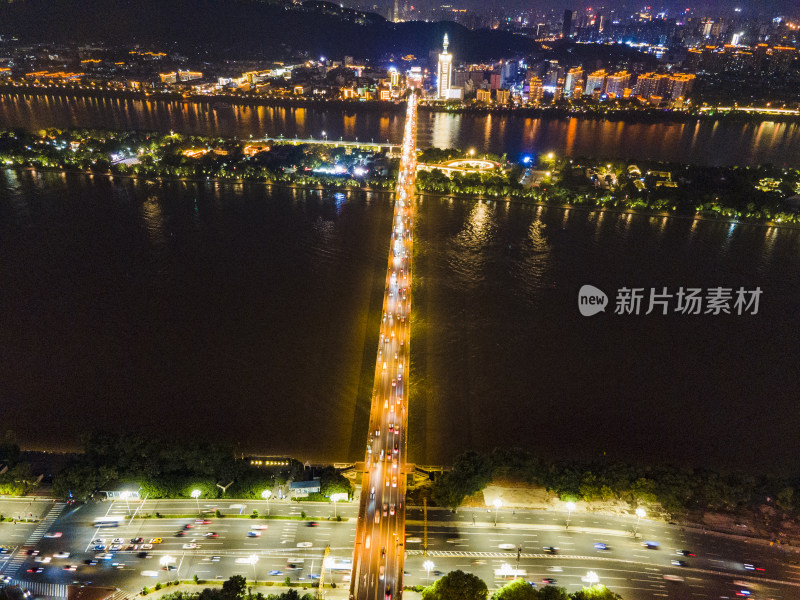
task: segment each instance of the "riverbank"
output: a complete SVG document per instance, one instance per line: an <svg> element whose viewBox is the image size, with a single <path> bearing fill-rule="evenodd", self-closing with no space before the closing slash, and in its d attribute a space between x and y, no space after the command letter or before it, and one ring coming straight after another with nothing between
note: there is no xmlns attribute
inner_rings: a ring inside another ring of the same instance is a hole
<svg viewBox="0 0 800 600"><path fill-rule="evenodd" d="M581 204L569 204L553 201L511 196L501 197L478 194L470 195L423 191L418 193L419 196L435 198L452 198L465 201L507 202L563 210L567 212L574 210L590 213L603 213L675 220L722 223L733 225L743 225L771 229L800 230L800 223L786 222L742 220L720 216L703 214L685 215L661 211L650 211L638 209L592 206ZM264 182L250 180L213 177L171 177L102 173L43 167L7 167L7 169L22 172L34 173L38 171L87 176L124 179L155 183L175 182L243 185L248 183L262 185L271 188L306 190L322 192L358 192L393 195L393 190L366 186L360 187Z"/></svg>
<svg viewBox="0 0 800 600"><path fill-rule="evenodd" d="M652 107L596 105L579 104L573 107L512 105L498 106L481 104L423 103L419 105L419 112L459 114L479 116L494 115L556 120L575 118L587 120L649 124L668 123L680 124L725 121L737 123L800 123L800 111L796 114L761 112L749 112L746 107L739 108L723 107L718 110L707 107L685 110ZM348 114L359 112L395 114L401 115L405 109L405 101L401 99L389 101L350 99L329 99L294 97L267 97L248 92L233 94L218 93L213 95L111 88L85 87L81 85L64 85L46 86L5 83L0 85L0 93L42 96L127 99L132 100L174 102L199 105L209 110L220 113L235 106L254 107L310 108L339 111Z"/></svg>

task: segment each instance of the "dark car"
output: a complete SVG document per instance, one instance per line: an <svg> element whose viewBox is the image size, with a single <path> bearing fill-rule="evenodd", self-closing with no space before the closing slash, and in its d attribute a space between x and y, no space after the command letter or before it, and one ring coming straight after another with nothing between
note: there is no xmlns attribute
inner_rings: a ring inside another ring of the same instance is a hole
<svg viewBox="0 0 800 600"><path fill-rule="evenodd" d="M95 559L86 559L82 562L87 565L90 566L94 566L98 564L98 561Z"/></svg>
<svg viewBox="0 0 800 600"><path fill-rule="evenodd" d="M682 560L672 560L671 563L674 566L686 567L687 565L686 561Z"/></svg>
<svg viewBox="0 0 800 600"><path fill-rule="evenodd" d="M676 554L689 557L695 557L695 554L688 550L683 549L685 550L678 550Z"/></svg>
<svg viewBox="0 0 800 600"><path fill-rule="evenodd" d="M548 547L544 547L544 549L547 553L554 554L558 554L559 548L550 546L546 546Z"/></svg>
<svg viewBox="0 0 800 600"><path fill-rule="evenodd" d="M552 578L543 578L542 581L543 584L550 585L555 585L557 582L557 580Z"/></svg>

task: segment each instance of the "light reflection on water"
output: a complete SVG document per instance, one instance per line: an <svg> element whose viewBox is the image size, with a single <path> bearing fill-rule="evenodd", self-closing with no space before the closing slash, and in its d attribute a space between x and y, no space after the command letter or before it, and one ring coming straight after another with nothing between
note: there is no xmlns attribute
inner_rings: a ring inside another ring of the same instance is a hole
<svg viewBox="0 0 800 600"><path fill-rule="evenodd" d="M192 423L190 434L241 443L245 451L297 454L302 458L346 461L360 458L367 424L392 206L386 194L347 193L344 200L331 193L212 182L163 182L1 171L0 182L0 287L3 291L0 321L4 358L0 365L0 420L10 411L20 438L73 443L86 424L74 422L74 404L93 414L95 427L136 427L182 434L187 411L205 417ZM603 450L650 459L764 466L790 463L800 450L796 434L800 333L800 231L705 221L426 196L418 200L415 232L410 459L425 465L446 462L465 449L517 445L560 456L599 456ZM588 282L613 296L620 287L762 287L764 294L759 317L615 316L611 309L587 320L577 313L577 289ZM733 446L718 443L740 432L743 418L753 439L782 438L783 444Z"/></svg>
<svg viewBox="0 0 800 600"><path fill-rule="evenodd" d="M574 118L545 120L511 115L435 113L421 111L418 124L418 146L476 148L477 152L507 153L512 159L520 153L553 151L572 156L629 158L719 164L750 164L769 163L800 168L800 124L766 122L755 124L728 121L646 124ZM383 113L368 111L358 113L349 110L263 106L234 106L230 108L211 108L207 105L160 101L0 94L0 125L4 127L23 127L37 130L49 127L102 127L120 129L172 130L193 134L237 136L244 138L251 136L319 137L324 130L329 139L391 140L397 143L402 139L403 111Z"/></svg>

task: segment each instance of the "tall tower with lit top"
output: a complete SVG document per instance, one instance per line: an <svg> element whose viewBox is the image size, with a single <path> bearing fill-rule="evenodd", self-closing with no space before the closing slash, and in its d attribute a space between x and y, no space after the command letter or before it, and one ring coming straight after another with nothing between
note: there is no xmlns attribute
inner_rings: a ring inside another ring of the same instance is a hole
<svg viewBox="0 0 800 600"><path fill-rule="evenodd" d="M439 53L437 75L437 98L442 99L446 99L451 85L452 67L452 55L448 53L449 40L447 33L444 36L442 53Z"/></svg>

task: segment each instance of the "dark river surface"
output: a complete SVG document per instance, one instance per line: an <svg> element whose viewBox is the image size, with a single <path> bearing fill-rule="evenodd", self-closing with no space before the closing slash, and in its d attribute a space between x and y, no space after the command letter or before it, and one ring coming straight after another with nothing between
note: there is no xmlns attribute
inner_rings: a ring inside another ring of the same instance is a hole
<svg viewBox="0 0 800 600"><path fill-rule="evenodd" d="M167 433L190 439L218 439L245 452L284 453L313 460L347 461L363 457L392 211L390 194L335 194L250 185L152 181L3 170L0 181L0 423L28 447L74 448L81 433L93 428ZM553 457L603 457L783 471L795 469L800 443L800 231L543 207L503 202L478 202L427 196L419 199L415 233L409 459L422 464L446 463L463 450L516 444ZM616 315L612 309L589 318L578 314L577 293L582 284L593 284L613 296L620 287L757 287L763 290L758 315Z"/></svg>
<svg viewBox="0 0 800 600"><path fill-rule="evenodd" d="M422 110L419 114L418 143L420 147L460 147L515 156L520 153L553 151L574 156L649 159L719 165L772 163L780 166L800 167L800 123L701 121L650 124L617 122L574 118L557 120L509 116L433 113ZM367 140L401 142L404 112L351 112L313 108L257 107L239 106L211 110L208 105L173 102L61 96L0 94L0 127L21 127L36 130L47 127L89 127L121 129L172 130L193 134L249 137L276 136L321 138L323 130L329 139Z"/></svg>

